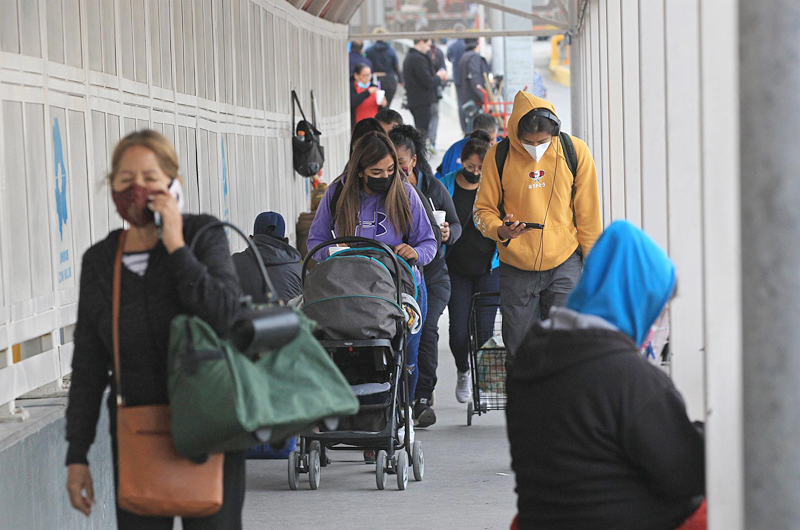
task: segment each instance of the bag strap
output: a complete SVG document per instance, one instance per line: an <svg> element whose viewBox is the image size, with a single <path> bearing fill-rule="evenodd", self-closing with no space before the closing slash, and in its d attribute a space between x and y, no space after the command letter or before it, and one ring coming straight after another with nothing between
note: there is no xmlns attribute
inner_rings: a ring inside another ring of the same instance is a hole
<svg viewBox="0 0 800 530"><path fill-rule="evenodd" d="M122 259L127 232L128 231L124 230L120 233L114 264L112 296L112 337L114 364L114 370L116 383L117 401L117 406L124 406L124 398L122 397L120 367L119 326L120 303L121 291L121 277Z"/></svg>
<svg viewBox="0 0 800 530"><path fill-rule="evenodd" d="M255 255L259 270L264 281L264 294L267 300L267 304L275 304L280 302L280 298L267 272L266 266L258 249L250 238L245 235L237 226L227 222L217 220L207 224L200 228L193 238L189 246L189 250L193 253L197 242L202 234L213 228L222 227L227 227L233 230L244 239Z"/></svg>
<svg viewBox="0 0 800 530"><path fill-rule="evenodd" d="M293 105L292 108L292 125L294 128L296 124L295 104L299 110L304 121L308 121L305 115L298 97L296 91L292 90Z"/></svg>
<svg viewBox="0 0 800 530"><path fill-rule="evenodd" d="M317 129L316 124L317 126L316 115L316 106L315 101L314 94L313 90L310 91L311 101L312 123L312 125L315 130Z"/></svg>

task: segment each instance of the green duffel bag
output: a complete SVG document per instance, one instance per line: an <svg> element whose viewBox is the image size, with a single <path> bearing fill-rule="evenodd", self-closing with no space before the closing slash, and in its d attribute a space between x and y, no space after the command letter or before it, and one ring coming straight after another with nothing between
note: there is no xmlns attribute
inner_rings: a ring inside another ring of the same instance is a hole
<svg viewBox="0 0 800 530"><path fill-rule="evenodd" d="M260 443L280 443L318 424L324 419L357 414L359 403L345 378L312 334L314 322L299 314L302 328L293 341L278 350L263 352L258 359L252 360L237 351L228 341L220 339L211 327L198 317L178 316L172 322L169 353L170 359L169 391L172 420L172 434L177 451L186 457L195 458L204 454L246 449Z"/></svg>
<svg viewBox="0 0 800 530"><path fill-rule="evenodd" d="M263 443L279 444L327 419L353 415L358 412L359 403L346 379L312 333L317 324L298 311L280 305L248 306L227 336L222 338L203 320L196 316L178 315L171 323L169 351L169 393L174 444L180 455L195 459L207 454L244 449ZM276 295L257 249L255 253L263 277L268 299L275 299ZM213 223L203 229L226 224L244 236L236 227L227 223ZM194 246L201 229L190 246Z"/></svg>

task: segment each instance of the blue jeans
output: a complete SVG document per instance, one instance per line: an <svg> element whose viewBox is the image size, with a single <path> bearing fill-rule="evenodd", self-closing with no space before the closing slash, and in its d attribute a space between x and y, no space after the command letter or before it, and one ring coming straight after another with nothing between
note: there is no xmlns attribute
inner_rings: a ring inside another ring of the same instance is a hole
<svg viewBox="0 0 800 530"><path fill-rule="evenodd" d="M448 306L450 323L449 329L450 337L449 344L459 372L466 372L469 368L469 332L468 328L470 305L472 296L477 293L486 293L499 292L500 286L500 281L498 268L478 276L465 276L451 270L450 274L451 286L451 294ZM496 310L480 312L478 326L479 330L490 330L495 318ZM491 337L491 331L486 331L487 336L478 337L478 342L482 344Z"/></svg>
<svg viewBox="0 0 800 530"><path fill-rule="evenodd" d="M417 362L419 354L419 348L422 335L422 330L415 335L409 335L407 342L407 361L409 376L409 398L413 401L415 394L416 387L419 376L419 372L417 369ZM427 314L427 291L424 279L418 286L417 302L422 313L422 321L424 324Z"/></svg>

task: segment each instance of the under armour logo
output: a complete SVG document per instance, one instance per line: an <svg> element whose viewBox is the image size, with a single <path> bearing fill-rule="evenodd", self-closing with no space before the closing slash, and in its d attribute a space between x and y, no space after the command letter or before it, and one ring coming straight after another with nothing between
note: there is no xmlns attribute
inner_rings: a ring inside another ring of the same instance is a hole
<svg viewBox="0 0 800 530"><path fill-rule="evenodd" d="M375 237L378 237L387 234L387 229L385 225L387 218L386 214L382 212L376 212L372 220L360 221L359 225L362 231L365 229L375 229Z"/></svg>

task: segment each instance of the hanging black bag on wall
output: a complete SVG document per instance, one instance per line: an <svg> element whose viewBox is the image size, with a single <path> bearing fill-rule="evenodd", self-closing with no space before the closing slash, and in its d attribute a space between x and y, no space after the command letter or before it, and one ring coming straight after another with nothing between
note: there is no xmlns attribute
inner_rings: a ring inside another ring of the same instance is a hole
<svg viewBox="0 0 800 530"><path fill-rule="evenodd" d="M304 177L313 177L319 173L324 163L324 149L320 142L321 133L316 126L316 116L313 91L311 92L312 112L312 122L307 120L296 92L292 90L293 105L292 110L292 124L295 124L295 105L299 109L303 119L297 123L292 139L293 153L293 164L295 171Z"/></svg>

